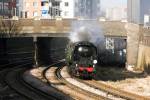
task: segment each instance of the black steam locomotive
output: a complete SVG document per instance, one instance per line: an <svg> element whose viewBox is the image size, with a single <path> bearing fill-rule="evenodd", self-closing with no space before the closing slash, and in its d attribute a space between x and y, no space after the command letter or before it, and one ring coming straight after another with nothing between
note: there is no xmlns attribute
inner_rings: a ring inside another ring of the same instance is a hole
<svg viewBox="0 0 150 100"><path fill-rule="evenodd" d="M68 68L70 73L71 73L71 75L84 78L93 78L95 74L96 70L95 71L95 67L97 63L97 49L92 43L85 41L81 41L83 42L78 42L69 44L67 48L67 55L66 60L68 63L69 68L68 66Z"/></svg>

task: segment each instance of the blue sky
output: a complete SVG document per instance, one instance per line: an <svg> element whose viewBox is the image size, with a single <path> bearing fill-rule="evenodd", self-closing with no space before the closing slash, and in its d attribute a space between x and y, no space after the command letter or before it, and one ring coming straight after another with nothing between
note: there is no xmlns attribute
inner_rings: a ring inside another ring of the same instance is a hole
<svg viewBox="0 0 150 100"><path fill-rule="evenodd" d="M111 7L117 7L126 6L127 4L127 0L101 0L101 5L102 9L103 9Z"/></svg>

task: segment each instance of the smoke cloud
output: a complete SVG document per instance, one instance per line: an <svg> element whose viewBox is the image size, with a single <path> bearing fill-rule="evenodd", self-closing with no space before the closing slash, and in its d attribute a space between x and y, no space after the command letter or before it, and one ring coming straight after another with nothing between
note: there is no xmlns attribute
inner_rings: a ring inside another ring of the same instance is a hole
<svg viewBox="0 0 150 100"><path fill-rule="evenodd" d="M70 41L74 43L75 42L84 41L88 41L94 44L95 44L95 46L99 47L100 44L101 46L104 42L104 36L102 31L100 27L100 23L96 20L80 20L76 21L73 21L72 24L70 35L69 37Z"/></svg>

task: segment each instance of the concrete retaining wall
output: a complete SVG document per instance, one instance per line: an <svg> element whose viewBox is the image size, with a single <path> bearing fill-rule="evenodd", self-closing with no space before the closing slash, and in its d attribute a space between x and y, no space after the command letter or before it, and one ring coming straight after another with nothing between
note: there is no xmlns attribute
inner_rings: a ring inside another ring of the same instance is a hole
<svg viewBox="0 0 150 100"><path fill-rule="evenodd" d="M127 23L126 25L127 33L127 66L126 64L127 69L133 71L134 69L135 67L136 69L137 64L136 66L137 62L138 54L139 41L140 37L139 39L140 34L139 30L140 32L140 26L136 24L131 23Z"/></svg>
<svg viewBox="0 0 150 100"><path fill-rule="evenodd" d="M137 65L137 69L139 69L150 73L150 46L142 45L140 43L139 47L138 58Z"/></svg>

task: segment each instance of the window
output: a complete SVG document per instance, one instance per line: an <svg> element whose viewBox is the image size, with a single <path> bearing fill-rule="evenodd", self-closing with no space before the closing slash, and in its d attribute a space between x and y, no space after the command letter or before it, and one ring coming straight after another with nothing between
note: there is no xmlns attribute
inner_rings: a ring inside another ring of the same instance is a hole
<svg viewBox="0 0 150 100"><path fill-rule="evenodd" d="M26 8L29 7L30 4L26 2L25 1L25 6Z"/></svg>
<svg viewBox="0 0 150 100"><path fill-rule="evenodd" d="M0 4L0 10L2 10L2 4Z"/></svg>
<svg viewBox="0 0 150 100"><path fill-rule="evenodd" d="M44 2L41 2L41 6L44 6Z"/></svg>
<svg viewBox="0 0 150 100"><path fill-rule="evenodd" d="M19 2L19 0L16 0L17 5Z"/></svg>
<svg viewBox="0 0 150 100"><path fill-rule="evenodd" d="M60 16L60 10L58 9L57 8L55 13L57 13L54 15L59 16Z"/></svg>
<svg viewBox="0 0 150 100"><path fill-rule="evenodd" d="M89 1L87 1L87 4L90 5L92 3Z"/></svg>
<svg viewBox="0 0 150 100"><path fill-rule="evenodd" d="M34 12L33 13L34 18L35 17L38 16L38 12L36 11Z"/></svg>
<svg viewBox="0 0 150 100"><path fill-rule="evenodd" d="M56 17L58 14L58 9L54 10L56 11Z"/></svg>
<svg viewBox="0 0 150 100"><path fill-rule="evenodd" d="M41 1L41 6L45 6L50 4L49 3L48 1L43 1L42 3Z"/></svg>
<svg viewBox="0 0 150 100"><path fill-rule="evenodd" d="M78 3L76 1L75 3L75 7L78 7Z"/></svg>
<svg viewBox="0 0 150 100"><path fill-rule="evenodd" d="M25 18L29 17L28 16L28 12L25 12Z"/></svg>
<svg viewBox="0 0 150 100"><path fill-rule="evenodd" d="M69 6L69 3L67 2L65 2L65 6Z"/></svg>
<svg viewBox="0 0 150 100"><path fill-rule="evenodd" d="M70 12L66 11L64 12L64 16L68 16L68 13Z"/></svg>
<svg viewBox="0 0 150 100"><path fill-rule="evenodd" d="M23 18L23 12L22 11L20 12L21 18Z"/></svg>
<svg viewBox="0 0 150 100"><path fill-rule="evenodd" d="M58 2L52 2L52 6L60 6L60 3Z"/></svg>
<svg viewBox="0 0 150 100"><path fill-rule="evenodd" d="M37 2L33 2L33 5L36 9L38 7L38 3Z"/></svg>
<svg viewBox="0 0 150 100"><path fill-rule="evenodd" d="M97 0L97 3L100 4L100 0Z"/></svg>

